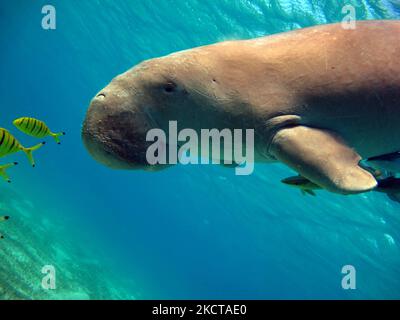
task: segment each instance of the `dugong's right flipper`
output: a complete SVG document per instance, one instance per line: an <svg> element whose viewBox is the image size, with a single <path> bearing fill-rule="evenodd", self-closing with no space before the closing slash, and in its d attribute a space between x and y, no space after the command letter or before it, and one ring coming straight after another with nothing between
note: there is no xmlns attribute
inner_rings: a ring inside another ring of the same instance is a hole
<svg viewBox="0 0 400 320"><path fill-rule="evenodd" d="M360 167L359 164L361 157L342 140L339 136L332 132L320 129L312 128L304 126L296 126L289 128L284 128L278 131L274 137L268 151L280 161L286 164L311 181L324 188L330 191L343 194L348 194L364 192L374 189L378 184L372 174Z"/></svg>

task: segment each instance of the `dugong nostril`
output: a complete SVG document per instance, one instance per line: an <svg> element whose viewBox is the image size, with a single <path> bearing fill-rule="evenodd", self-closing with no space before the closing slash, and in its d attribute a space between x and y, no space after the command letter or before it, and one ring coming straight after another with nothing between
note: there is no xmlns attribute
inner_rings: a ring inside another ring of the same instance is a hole
<svg viewBox="0 0 400 320"><path fill-rule="evenodd" d="M103 93L100 93L95 97L98 99L103 99L107 96Z"/></svg>

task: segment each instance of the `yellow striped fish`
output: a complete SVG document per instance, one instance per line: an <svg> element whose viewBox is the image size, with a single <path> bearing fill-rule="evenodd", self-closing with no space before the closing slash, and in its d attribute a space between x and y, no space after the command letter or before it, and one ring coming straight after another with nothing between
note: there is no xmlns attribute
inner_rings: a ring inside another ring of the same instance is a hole
<svg viewBox="0 0 400 320"><path fill-rule="evenodd" d="M58 144L60 144L59 137L66 134L63 132L57 133L53 133L44 122L30 117L23 117L13 121L13 124L21 131L28 135L38 138L43 138L49 136L53 137Z"/></svg>
<svg viewBox="0 0 400 320"><path fill-rule="evenodd" d="M0 222L3 221L5 221L9 219L9 216L0 216ZM4 239L4 237L0 232L0 239Z"/></svg>
<svg viewBox="0 0 400 320"><path fill-rule="evenodd" d="M10 183L11 181L7 174L6 170L9 168L14 166L18 164L19 163L16 162L7 164L3 165L0 165L0 176L4 178L4 180L5 180Z"/></svg>
<svg viewBox="0 0 400 320"><path fill-rule="evenodd" d="M17 152L22 151L26 154L30 163L34 168L35 164L32 153L36 150L43 146L46 142L43 142L32 147L27 148L21 145L19 141L4 128L0 128L0 158L9 155L13 154ZM6 166L10 167L9 165L5 165Z"/></svg>

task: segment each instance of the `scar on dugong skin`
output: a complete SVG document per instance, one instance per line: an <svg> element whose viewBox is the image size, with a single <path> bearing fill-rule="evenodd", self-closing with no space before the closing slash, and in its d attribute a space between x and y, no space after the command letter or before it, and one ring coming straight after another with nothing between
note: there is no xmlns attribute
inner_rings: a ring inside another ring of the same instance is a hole
<svg viewBox="0 0 400 320"><path fill-rule="evenodd" d="M374 177L359 165L360 160L400 151L400 21L359 21L355 30L344 30L340 24L323 25L250 40L229 41L192 49L143 62L114 79L92 100L84 123L82 135L85 146L95 159L111 168L156 170L161 168L157 165L150 166L146 160L146 150L150 142L146 142L146 134L150 129L159 128L167 132L169 121L177 121L180 129L191 128L199 132L201 128L255 129L255 162L281 161L309 180L330 191L345 194L364 192L375 188L377 183Z"/></svg>

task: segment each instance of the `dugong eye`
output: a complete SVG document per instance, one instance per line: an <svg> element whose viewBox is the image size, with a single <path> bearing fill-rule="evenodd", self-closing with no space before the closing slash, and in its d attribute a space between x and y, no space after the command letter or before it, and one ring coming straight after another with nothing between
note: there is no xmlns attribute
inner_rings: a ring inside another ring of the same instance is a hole
<svg viewBox="0 0 400 320"><path fill-rule="evenodd" d="M163 88L166 93L171 93L175 91L177 86L176 85L175 83L171 82L167 82L164 86Z"/></svg>

